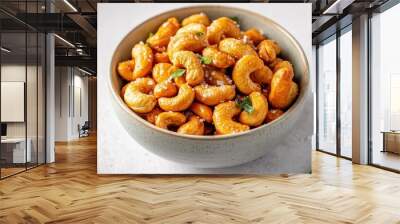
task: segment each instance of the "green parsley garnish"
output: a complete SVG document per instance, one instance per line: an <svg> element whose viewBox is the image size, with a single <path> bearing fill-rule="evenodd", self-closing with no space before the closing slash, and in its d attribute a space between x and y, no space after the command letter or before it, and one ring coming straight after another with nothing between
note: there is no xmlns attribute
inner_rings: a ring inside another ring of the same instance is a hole
<svg viewBox="0 0 400 224"><path fill-rule="evenodd" d="M202 56L200 58L201 63L204 64L211 64L212 63L212 59L208 57Z"/></svg>
<svg viewBox="0 0 400 224"><path fill-rule="evenodd" d="M197 37L198 35L199 37L204 35L204 33L202 32L197 32L195 33Z"/></svg>
<svg viewBox="0 0 400 224"><path fill-rule="evenodd" d="M236 106L240 108L241 109L245 110L246 112L251 113L255 110L254 109L252 105L252 103L249 97L247 96L241 99L242 100L238 99L236 101Z"/></svg>
<svg viewBox="0 0 400 224"><path fill-rule="evenodd" d="M239 18L236 16L230 17L231 20L234 20L238 25L239 23Z"/></svg>
<svg viewBox="0 0 400 224"><path fill-rule="evenodd" d="M171 80L173 79L181 76L184 75L185 71L185 69L176 69L178 70L174 71L168 79Z"/></svg>

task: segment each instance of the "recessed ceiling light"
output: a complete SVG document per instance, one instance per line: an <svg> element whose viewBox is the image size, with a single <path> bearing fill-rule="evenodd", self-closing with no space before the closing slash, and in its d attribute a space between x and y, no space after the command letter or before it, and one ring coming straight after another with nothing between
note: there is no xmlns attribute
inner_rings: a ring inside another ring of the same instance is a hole
<svg viewBox="0 0 400 224"><path fill-rule="evenodd" d="M63 42L73 48L77 47L76 46L62 37L56 34L53 35Z"/></svg>
<svg viewBox="0 0 400 224"><path fill-rule="evenodd" d="M344 9L354 2L356 0L335 0L327 9L326 8L322 14L342 14Z"/></svg>
<svg viewBox="0 0 400 224"><path fill-rule="evenodd" d="M7 53L10 53L12 51L4 47L1 47L1 49L0 47L1 51L3 51Z"/></svg>
<svg viewBox="0 0 400 224"><path fill-rule="evenodd" d="M67 0L63 0L65 4L67 4L73 11L78 12L78 10Z"/></svg>
<svg viewBox="0 0 400 224"><path fill-rule="evenodd" d="M93 74L85 70L78 67L78 71L79 70L84 73L88 75L92 76Z"/></svg>

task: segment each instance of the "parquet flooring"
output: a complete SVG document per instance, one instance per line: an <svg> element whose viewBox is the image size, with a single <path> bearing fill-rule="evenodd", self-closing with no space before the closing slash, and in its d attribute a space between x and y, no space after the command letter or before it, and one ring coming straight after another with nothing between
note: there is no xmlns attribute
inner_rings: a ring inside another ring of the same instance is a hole
<svg viewBox="0 0 400 224"><path fill-rule="evenodd" d="M313 152L313 173L308 175L254 176L138 176L126 175L100 176L96 174L96 137L92 137L66 144L56 144L56 164L46 165L0 181L0 223L166 223L170 224L185 223L333 223L400 223L400 175L368 166L353 165L351 162L318 152Z"/></svg>

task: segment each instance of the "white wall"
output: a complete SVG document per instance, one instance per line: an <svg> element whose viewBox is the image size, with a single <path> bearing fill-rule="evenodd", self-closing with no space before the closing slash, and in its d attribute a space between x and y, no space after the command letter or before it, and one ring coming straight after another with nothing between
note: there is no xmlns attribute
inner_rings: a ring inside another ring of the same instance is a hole
<svg viewBox="0 0 400 224"><path fill-rule="evenodd" d="M55 100L55 141L67 141L79 138L78 125L83 125L88 119L88 77L78 70L70 67L56 67Z"/></svg>

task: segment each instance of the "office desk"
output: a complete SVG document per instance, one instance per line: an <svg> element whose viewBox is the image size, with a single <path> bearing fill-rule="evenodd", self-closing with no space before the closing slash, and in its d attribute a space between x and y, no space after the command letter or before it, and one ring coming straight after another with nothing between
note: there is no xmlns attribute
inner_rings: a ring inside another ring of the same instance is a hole
<svg viewBox="0 0 400 224"><path fill-rule="evenodd" d="M10 158L5 158L6 160L7 162L14 163L20 163L31 162L31 139L27 137L26 143L27 141L26 154L25 151L25 138L4 138L6 139L1 139L2 151L2 156L4 159L4 154L8 157L10 157ZM12 160L11 160L11 155L9 154L12 154Z"/></svg>
<svg viewBox="0 0 400 224"><path fill-rule="evenodd" d="M381 152L390 152L398 154L400 154L400 132L398 131L385 131L381 132L383 135L383 151Z"/></svg>

